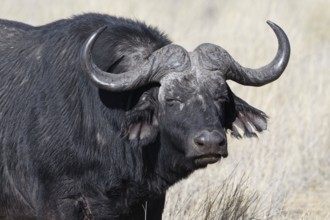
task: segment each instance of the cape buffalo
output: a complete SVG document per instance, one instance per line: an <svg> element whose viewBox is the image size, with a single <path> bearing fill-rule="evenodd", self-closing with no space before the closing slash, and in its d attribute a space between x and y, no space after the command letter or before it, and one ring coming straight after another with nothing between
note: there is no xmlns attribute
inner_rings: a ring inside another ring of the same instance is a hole
<svg viewBox="0 0 330 220"><path fill-rule="evenodd" d="M267 65L259 69L251 69L241 66L221 47L211 44L201 44L192 53L172 43L163 33L141 22L99 14L86 14L36 27L13 21L0 20L0 159L0 218L15 219L145 219L144 204L148 202L147 219L161 219L166 190L172 185L197 170L228 156L226 133L228 129L234 137L251 136L266 129L267 117L263 112L251 106L235 95L226 83L227 79L244 85L262 86L275 80L282 74L289 60L290 50L289 42L283 30L272 22L268 23L277 36L279 47L275 58Z"/></svg>

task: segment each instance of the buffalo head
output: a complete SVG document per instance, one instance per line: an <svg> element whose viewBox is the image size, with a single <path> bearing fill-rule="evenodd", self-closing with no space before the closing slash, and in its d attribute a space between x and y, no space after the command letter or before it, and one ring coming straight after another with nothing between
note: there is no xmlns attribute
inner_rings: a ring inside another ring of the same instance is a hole
<svg viewBox="0 0 330 220"><path fill-rule="evenodd" d="M255 136L255 131L261 132L267 128L267 116L261 111L249 105L233 94L225 80L232 80L243 85L256 86L262 86L277 79L285 69L290 55L290 46L286 35L282 29L272 22L267 22L276 34L279 44L278 50L274 59L267 65L258 69L245 68L236 62L227 51L220 47L212 44L201 44L192 52L188 52L180 46L172 44L165 46L155 51L139 65L128 71L118 74L106 72L97 67L92 60L91 51L96 40L105 28L99 29L89 37L82 48L81 57L81 62L83 70L89 79L98 87L105 90L116 92L131 90L151 84L155 85L142 94L139 101L132 111L141 113L138 117L134 114L127 113L127 117L131 119L124 130L128 140L153 141L159 136L163 146L175 149L183 155L185 160L190 161L193 167L203 167L220 159L227 156L227 145L226 130L230 129L235 137L241 137L240 131L246 136Z"/></svg>

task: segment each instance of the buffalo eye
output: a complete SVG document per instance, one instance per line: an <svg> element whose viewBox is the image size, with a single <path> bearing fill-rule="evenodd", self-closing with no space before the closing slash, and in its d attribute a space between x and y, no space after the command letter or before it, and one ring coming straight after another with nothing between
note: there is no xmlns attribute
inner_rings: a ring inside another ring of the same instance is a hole
<svg viewBox="0 0 330 220"><path fill-rule="evenodd" d="M178 98L166 98L166 102L168 106L173 106L173 105L182 103L182 101Z"/></svg>

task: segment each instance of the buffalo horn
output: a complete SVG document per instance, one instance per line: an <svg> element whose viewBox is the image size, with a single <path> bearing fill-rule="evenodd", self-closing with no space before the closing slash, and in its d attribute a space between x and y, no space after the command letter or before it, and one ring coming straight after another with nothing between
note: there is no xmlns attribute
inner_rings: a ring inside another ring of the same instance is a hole
<svg viewBox="0 0 330 220"><path fill-rule="evenodd" d="M254 86L261 86L271 82L279 78L285 69L288 63L290 55L290 44L288 39L284 31L280 27L273 23L269 21L267 22L276 34L278 41L278 48L277 53L275 57L269 64L258 69L253 69L247 68L242 66L231 57L227 51L217 45L205 43L199 46L194 50L199 54L199 58L204 68L211 70L216 70L220 71L223 75L225 79L229 79L241 84L245 85Z"/></svg>
<svg viewBox="0 0 330 220"><path fill-rule="evenodd" d="M290 55L290 44L288 39L284 31L277 25L271 21L267 21L268 25L272 28L276 35L278 40L278 48L277 53L275 57L269 64L258 69L252 69L243 67L238 63L234 60L233 61L230 66L231 66L230 71L228 71L226 75L226 79L230 79L244 85L257 86L261 86L271 82L279 78L285 69L288 63Z"/></svg>
<svg viewBox="0 0 330 220"><path fill-rule="evenodd" d="M154 82L159 82L161 78L169 72L178 71L183 71L187 66L189 59L187 51L182 47L173 44L167 45L155 51L140 65L131 70L118 74L106 72L97 67L93 61L91 52L97 39L106 28L107 27L102 27L91 34L85 42L81 50L80 58L82 70L93 83L98 87L105 90L116 92L131 90Z"/></svg>

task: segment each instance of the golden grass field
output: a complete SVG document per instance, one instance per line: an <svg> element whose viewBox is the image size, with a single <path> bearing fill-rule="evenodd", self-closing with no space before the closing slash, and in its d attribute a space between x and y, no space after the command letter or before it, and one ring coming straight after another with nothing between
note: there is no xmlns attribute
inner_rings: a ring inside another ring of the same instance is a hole
<svg viewBox="0 0 330 220"><path fill-rule="evenodd" d="M260 88L246 87L230 82L233 91L254 106L266 112L270 117L268 130L260 135L258 139L248 139L238 140L229 138L229 157L218 163L196 172L190 177L171 188L167 196L166 205L163 217L170 220L197 219L330 219L330 67L330 1L324 0L253 0L242 1L236 0L229 1L221 0L170 0L166 1L128 0L117 1L109 0L1 0L0 17L38 25L85 12L99 12L141 20L166 32L173 41L192 51L199 43L208 42L218 44L230 52L233 57L243 65L254 68L259 67L269 62L275 54L277 47L277 41L272 31L265 22L270 20L280 25L286 32L291 42L292 49L290 62L282 77L273 83Z"/></svg>

